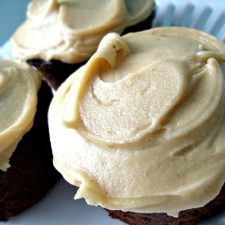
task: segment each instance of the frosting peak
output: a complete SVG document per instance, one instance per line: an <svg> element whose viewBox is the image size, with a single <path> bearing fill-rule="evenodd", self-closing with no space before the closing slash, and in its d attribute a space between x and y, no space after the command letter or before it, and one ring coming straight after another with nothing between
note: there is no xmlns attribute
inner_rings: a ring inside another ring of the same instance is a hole
<svg viewBox="0 0 225 225"><path fill-rule="evenodd" d="M128 47L124 41L117 33L112 33L105 36L101 42L97 51L91 58L87 64L85 70L80 78L79 85L71 88L71 90L75 92L72 98L67 102L68 106L65 111L64 120L66 126L71 127L76 126L77 122L80 121L79 113L79 109L80 99L82 98L82 94L86 91L85 89L91 78L95 75L100 73L110 67L114 67L118 61L128 53Z"/></svg>
<svg viewBox="0 0 225 225"><path fill-rule="evenodd" d="M87 64L70 76L58 90L51 104L49 111L49 126L55 166L70 183L80 187L76 198L84 197L89 204L99 205L106 208L137 212L165 212L172 215L176 215L183 210L203 206L217 195L225 180L225 144L224 140L225 126L225 95L223 73L219 64L225 62L224 54L225 50L225 45L209 35L192 29L174 28L156 28L148 31L130 34L120 37L111 35L104 38L100 44L99 48ZM126 56L121 58L106 69L100 69L102 61L95 60L99 57L105 62L114 62L116 54L113 47L117 43L119 48L125 50ZM65 112L80 118L74 124L73 116L69 117L70 126L65 125Z"/></svg>

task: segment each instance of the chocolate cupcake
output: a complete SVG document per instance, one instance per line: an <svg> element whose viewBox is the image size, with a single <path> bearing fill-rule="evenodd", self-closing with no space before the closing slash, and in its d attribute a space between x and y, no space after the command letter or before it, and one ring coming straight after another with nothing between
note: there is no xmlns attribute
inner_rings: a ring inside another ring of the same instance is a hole
<svg viewBox="0 0 225 225"><path fill-rule="evenodd" d="M121 37L117 34L109 34L104 37L99 46L97 51L86 64L70 76L59 88L51 103L49 111L49 125L54 165L69 183L79 187L74 199L84 198L88 204L100 206L109 210L111 216L133 225L195 225L202 219L213 213L225 204L225 193L222 187L225 181L225 94L223 73L220 67L220 63L225 63L225 45L210 35L193 29L175 28L158 28L142 32L132 33Z"/></svg>
<svg viewBox="0 0 225 225"><path fill-rule="evenodd" d="M80 1L74 0L33 0L29 5L27 13L27 19L24 24L20 27L12 37L13 51L13 55L17 58L28 61L32 65L36 67L45 74L44 78L53 88L57 88L62 81L78 68L95 52L100 41L104 35L110 32L119 32L117 33L136 31L150 28L151 20L153 15L152 12L154 9L154 0L131 1L119 0L110 0L106 1L102 0L85 0Z"/></svg>
<svg viewBox="0 0 225 225"><path fill-rule="evenodd" d="M42 75L38 71L25 64L20 64L10 61L0 61L0 121L0 187L0 221L6 220L31 206L45 196L48 191L56 182L59 176L58 172L52 167L52 157L47 124L47 110L52 97L51 91L44 82L41 84Z"/></svg>

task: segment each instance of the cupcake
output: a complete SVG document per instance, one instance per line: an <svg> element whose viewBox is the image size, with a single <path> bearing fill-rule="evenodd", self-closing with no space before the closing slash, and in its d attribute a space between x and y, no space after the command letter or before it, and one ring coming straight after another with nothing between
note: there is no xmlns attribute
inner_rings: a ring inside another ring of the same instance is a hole
<svg viewBox="0 0 225 225"><path fill-rule="evenodd" d="M169 28L165 27L121 36L114 33L106 35L101 42L96 52L85 65L72 74L59 88L50 105L48 118L54 166L70 184L79 187L74 199L84 198L88 204L102 207L108 210L110 215L132 225L196 225L202 219L212 214L225 204L225 191L223 187L225 180L225 98L224 79L220 64L225 63L225 45L210 35L193 29L183 28Z"/></svg>
<svg viewBox="0 0 225 225"><path fill-rule="evenodd" d="M27 19L15 33L12 38L13 53L14 57L27 61L44 73L44 77L51 86L56 89L62 81L78 68L95 52L99 43L103 36L109 32L117 32L121 33L124 31L128 32L146 29L150 27L151 20L153 15L152 12L154 9L154 0L131 1L119 0L110 0L106 1L100 0L89 0L85 1L69 0L34 0L28 5Z"/></svg>
<svg viewBox="0 0 225 225"><path fill-rule="evenodd" d="M38 71L25 64L18 63L11 61L0 61L0 116L0 192L0 220L4 221L26 209L41 199L56 182L59 175L52 165L52 158L51 149L48 132L47 119L47 110L52 97L51 91L45 83L41 84L42 75Z"/></svg>

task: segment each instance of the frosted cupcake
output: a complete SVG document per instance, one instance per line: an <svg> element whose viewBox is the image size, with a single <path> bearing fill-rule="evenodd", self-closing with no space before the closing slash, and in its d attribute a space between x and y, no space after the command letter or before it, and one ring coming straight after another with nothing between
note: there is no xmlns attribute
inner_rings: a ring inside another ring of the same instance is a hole
<svg viewBox="0 0 225 225"><path fill-rule="evenodd" d="M52 164L52 157L47 124L47 110L52 97L51 91L45 83L41 84L42 75L38 71L25 64L20 64L10 61L0 61L0 151L0 220L6 220L31 206L42 198L55 183L59 176Z"/></svg>
<svg viewBox="0 0 225 225"><path fill-rule="evenodd" d="M119 0L84 0L80 1L74 0L33 0L29 5L27 13L27 19L23 25L18 29L12 38L13 48L13 55L17 58L24 60L28 60L30 64L34 65L44 73L46 78L52 86L56 88L61 82L85 61L95 52L100 41L105 34L112 31L121 33L129 28L128 32L142 29L146 29L150 27L152 12L154 8L154 0L131 1Z"/></svg>
<svg viewBox="0 0 225 225"><path fill-rule="evenodd" d="M225 95L223 74L219 64L225 62L225 45L210 35L192 29L178 28L159 28L146 31L129 34L122 37L116 34L110 34L104 37L99 46L97 51L86 64L70 76L61 86L54 97L49 110L49 127L54 161L54 165L69 183L79 187L74 199L84 198L88 204L100 206L109 210L111 216L133 225L147 224L151 225L195 225L202 219L215 212L225 201L225 192L221 191L225 180Z"/></svg>

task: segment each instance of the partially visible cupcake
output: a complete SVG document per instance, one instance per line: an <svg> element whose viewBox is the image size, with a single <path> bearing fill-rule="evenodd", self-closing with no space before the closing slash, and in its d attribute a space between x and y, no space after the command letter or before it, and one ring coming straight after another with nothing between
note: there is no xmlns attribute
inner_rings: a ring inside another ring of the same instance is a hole
<svg viewBox="0 0 225 225"><path fill-rule="evenodd" d="M154 0L148 0L133 1L125 0L64 0L33 0L29 5L27 13L27 19L23 25L17 30L12 38L13 50L13 55L17 58L28 61L30 64L35 66L45 74L45 79L55 88L69 75L85 61L95 52L100 41L105 34L112 31L121 33L127 28L129 32L146 29L150 28L152 12L154 9Z"/></svg>
<svg viewBox="0 0 225 225"><path fill-rule="evenodd" d="M41 82L42 78L41 73L27 65L10 61L0 61L0 221L4 221L26 209L41 199L56 182L59 176L58 172L52 167L52 157L47 124L47 115L48 107L52 97L51 91L46 84Z"/></svg>
<svg viewBox="0 0 225 225"><path fill-rule="evenodd" d="M197 225L201 219L214 213L225 204L225 191L223 187L225 180L225 84L220 64L225 63L225 45L210 35L193 29L175 28L158 28L142 32L132 33L121 37L117 34L106 35L101 42L97 51L86 64L70 76L59 88L51 103L48 117L54 165L69 183L79 187L74 199L84 198L88 204L100 206L109 210L111 216L133 225Z"/></svg>

